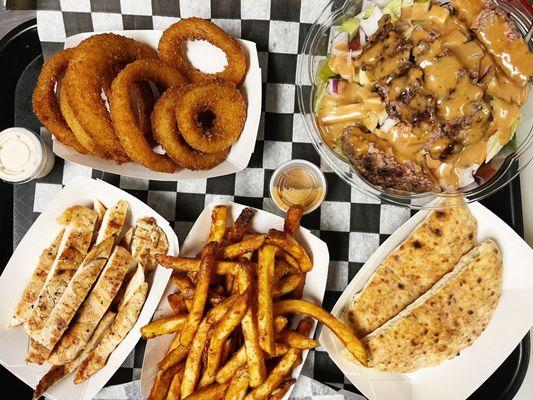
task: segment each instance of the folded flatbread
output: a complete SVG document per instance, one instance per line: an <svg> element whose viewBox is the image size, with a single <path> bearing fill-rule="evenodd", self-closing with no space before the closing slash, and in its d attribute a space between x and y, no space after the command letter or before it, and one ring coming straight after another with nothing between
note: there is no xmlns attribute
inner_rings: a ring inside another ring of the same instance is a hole
<svg viewBox="0 0 533 400"><path fill-rule="evenodd" d="M395 317L363 339L368 352L368 367L390 372L410 372L426 367L434 366L459 354L461 350L471 345L486 328L497 306L500 297L502 285L502 257L496 244L491 240L485 240L468 253L464 255L454 269L440 280L427 292Z"/></svg>
<svg viewBox="0 0 533 400"><path fill-rule="evenodd" d="M352 301L348 313L348 321L358 336L363 337L369 334L399 313L433 286L439 279L452 270L462 256L474 247L477 234L477 223L469 211L467 206L461 203L461 205L437 210L430 212L424 222L419 225L399 247L392 251L374 273L360 294L356 295Z"/></svg>

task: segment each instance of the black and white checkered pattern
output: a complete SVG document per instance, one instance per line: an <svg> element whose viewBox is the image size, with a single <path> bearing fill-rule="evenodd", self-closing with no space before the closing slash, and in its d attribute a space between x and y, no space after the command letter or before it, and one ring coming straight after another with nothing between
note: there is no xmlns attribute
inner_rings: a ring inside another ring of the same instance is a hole
<svg viewBox="0 0 533 400"><path fill-rule="evenodd" d="M410 210L383 204L356 191L338 178L320 158L307 137L296 101L295 75L302 44L309 29L329 0L179 0L38 0L38 26L44 52L48 55L62 47L65 37L87 31L134 29L164 29L182 17L196 16L210 19L234 36L256 42L262 71L263 91L262 116L255 150L247 169L236 174L204 180L173 182L150 181L123 177L94 170L57 159L53 172L43 179L15 187L15 242L19 240L33 221L66 182L78 175L100 178L121 188L142 200L173 222L180 241L183 242L194 221L206 205L215 200L230 200L280 214L269 197L268 184L274 169L281 163L290 159L306 159L320 166L325 173L328 186L325 202L319 209L303 218L302 225L312 230L328 244L331 258L330 270L324 302L325 309L331 309L342 291L375 249L399 226L410 217ZM319 349L310 353L303 371L305 375L336 387L356 391L324 351ZM139 377L144 346L141 342L108 384L122 383Z"/></svg>

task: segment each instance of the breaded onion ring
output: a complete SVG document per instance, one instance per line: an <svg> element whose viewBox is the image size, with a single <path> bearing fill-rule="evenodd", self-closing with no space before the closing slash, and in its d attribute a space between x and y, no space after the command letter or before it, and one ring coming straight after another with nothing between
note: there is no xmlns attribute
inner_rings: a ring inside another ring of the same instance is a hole
<svg viewBox="0 0 533 400"><path fill-rule="evenodd" d="M78 141L61 112L55 89L56 84L59 83L68 66L75 49L67 49L56 53L44 63L35 88L32 99L34 112L40 121L50 133L54 135L56 139L80 153L86 154L88 152Z"/></svg>
<svg viewBox="0 0 533 400"><path fill-rule="evenodd" d="M200 152L194 149L187 144L179 131L175 117L175 109L177 100L181 89L177 88L170 88L158 99L151 117L153 133L156 140L163 148L169 157L170 157L180 166L192 170L204 170L212 168L225 160L229 152L229 148L221 152L208 154Z"/></svg>
<svg viewBox="0 0 533 400"><path fill-rule="evenodd" d="M68 95L68 101L73 115L83 129L74 131L79 142L92 153L106 159L112 159L119 163L130 161L115 133L113 125L101 94L104 77L128 63L140 59L157 58L157 54L148 46L123 36L112 34L100 34L92 36L81 43L77 48L62 82Z"/></svg>
<svg viewBox="0 0 533 400"><path fill-rule="evenodd" d="M233 82L238 86L242 85L246 72L247 66L245 54L238 41L212 22L198 18L186 18L172 25L164 31L159 42L158 49L158 53L160 58L171 65L177 68L192 82L208 81L219 78ZM224 51L226 55L228 64L223 71L212 74L203 72L193 66L186 56L186 41L194 39L205 40Z"/></svg>
<svg viewBox="0 0 533 400"><path fill-rule="evenodd" d="M112 84L112 90L110 98L110 107L111 117L119 139L126 153L135 161L154 171L167 172L174 172L178 166L167 156L154 152L137 124L135 113L130 101L130 86L136 82L150 80L163 87L181 86L188 81L174 68L159 60L138 60L126 66L116 77Z"/></svg>
<svg viewBox="0 0 533 400"><path fill-rule="evenodd" d="M176 118L180 132L188 144L195 149L207 153L217 153L225 150L236 142L242 132L247 115L246 104L241 94L232 83L221 81L216 81L207 83L193 84L189 85L186 90L180 91L177 101L176 110Z"/></svg>

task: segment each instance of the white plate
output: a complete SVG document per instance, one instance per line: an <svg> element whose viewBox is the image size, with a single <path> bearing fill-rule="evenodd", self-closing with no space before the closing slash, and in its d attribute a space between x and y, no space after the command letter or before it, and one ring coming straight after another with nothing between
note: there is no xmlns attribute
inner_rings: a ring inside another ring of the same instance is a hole
<svg viewBox="0 0 533 400"><path fill-rule="evenodd" d="M261 75L255 42L238 39L246 54L248 65L248 70L241 91L247 103L247 117L244 128L238 140L232 147L226 160L212 169L203 171L192 171L181 168L173 173L165 173L152 171L142 165L132 162L119 165L112 161L98 158L94 156L81 154L55 140L53 144L53 150L56 155L69 161L95 169L116 174L144 179L167 181L174 181L192 179L203 179L235 173L247 167L255 146L261 112L261 98L262 94ZM109 31L114 33L128 37L149 45L156 50L163 30L127 30L125 31ZM216 52L201 51L205 58L201 59L192 59L198 67L213 68L212 62L221 61ZM75 47L83 40L98 33L94 32L88 32L75 35L66 39L65 48ZM189 47L202 46L201 42L196 41L191 43Z"/></svg>
<svg viewBox="0 0 533 400"><path fill-rule="evenodd" d="M0 352L0 363L28 385L35 388L39 380L48 370L50 366L46 364L41 366L27 363L25 357L29 343L28 337L21 327L8 328L7 324L37 263L40 254L49 244L60 230L60 226L54 221L67 207L77 204L92 207L93 201L99 199L108 207L121 199L127 200L131 210L127 222L130 226L139 218L147 216L154 217L169 239L169 254L179 254L178 240L172 228L164 218L142 202L125 192L105 182L81 177L73 180L60 191L41 214L22 239L0 277ZM93 398L113 375L133 349L141 336L139 328L150 320L171 275L168 269L158 266L148 280L152 282L146 301L136 324L108 359L105 367L82 384L74 385L71 376L65 378L46 392L47 397L56 400L88 400Z"/></svg>
<svg viewBox="0 0 533 400"><path fill-rule="evenodd" d="M329 264L329 252L326 244L305 228L301 228L295 237L302 244L312 257L313 263L313 269L308 273L303 294L303 298L311 301L316 304L322 304L325 291ZM195 257L202 249L207 241L210 229L212 208L218 204L228 204L230 218L233 222L246 206L233 203L213 203L204 209L196 221L184 243L180 255L188 257ZM148 396L157 371L157 364L163 357L174 335L166 335L149 340L146 347L141 375L141 394ZM253 232L266 233L270 228L283 229L284 219L263 210L254 210L257 212L252 219L250 227ZM167 300L167 295L174 292L176 288L169 284L155 314L154 319L173 314L172 310ZM301 371L303 363L293 371L293 377L297 378ZM304 363L308 352L303 353ZM316 322L312 332L313 335L316 328ZM290 392L283 398L288 399Z"/></svg>
<svg viewBox="0 0 533 400"><path fill-rule="evenodd" d="M327 328L324 328L319 340L332 359L352 383L366 396L371 400L450 400L458 400L465 399L477 389L503 362L521 341L533 324L533 251L511 228L485 207L476 202L467 205L478 224L478 241L489 238L495 240L503 255L503 276L502 295L493 317L485 330L471 346L462 351L460 355L439 365L410 373L400 374L382 372L358 366L345 359L341 353L343 347ZM386 240L369 259L350 283L334 307L332 313L338 316L354 294L359 292L385 257L407 237L426 216L429 211L419 211Z"/></svg>

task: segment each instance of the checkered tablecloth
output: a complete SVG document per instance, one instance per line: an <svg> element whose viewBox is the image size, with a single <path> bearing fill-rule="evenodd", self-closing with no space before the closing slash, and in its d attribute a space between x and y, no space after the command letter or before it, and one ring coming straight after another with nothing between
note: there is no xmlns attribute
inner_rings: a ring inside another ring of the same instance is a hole
<svg viewBox="0 0 533 400"><path fill-rule="evenodd" d="M268 184L274 169L288 159L305 159L319 165L326 175L328 188L325 201L319 209L303 218L302 223L328 244L331 260L324 307L330 310L344 288L383 240L410 217L410 210L383 204L361 194L342 181L322 162L306 135L296 101L295 74L303 41L310 27L327 4L328 0L144 0L38 0L38 28L45 56L61 48L66 37L80 32L131 29L164 29L182 17L196 16L210 19L233 36L253 41L257 44L263 84L262 116L256 146L248 168L234 175L204 180L173 182L146 181L110 174L56 159L56 166L50 175L40 180L15 187L14 220L16 245L34 220L66 182L79 175L103 179L138 197L173 223L181 244L204 206L215 200L230 200L280 214L269 197ZM356 391L324 351L318 349L309 353L303 374L335 387ZM29 126L39 124L31 114L31 92L39 65L35 65L33 77L19 82L17 93L17 125ZM141 342L110 382L115 384L139 378L144 346Z"/></svg>

